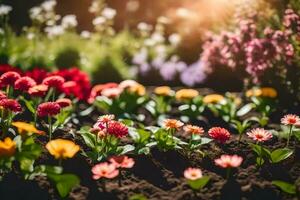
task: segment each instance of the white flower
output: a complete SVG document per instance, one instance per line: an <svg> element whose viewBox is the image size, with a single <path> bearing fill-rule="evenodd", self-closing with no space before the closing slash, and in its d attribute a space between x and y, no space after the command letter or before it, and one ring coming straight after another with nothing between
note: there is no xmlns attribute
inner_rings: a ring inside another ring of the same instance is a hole
<svg viewBox="0 0 300 200"><path fill-rule="evenodd" d="M162 34L158 33L159 32L155 32L151 35L151 39L156 43L159 43L164 42L165 39Z"/></svg>
<svg viewBox="0 0 300 200"><path fill-rule="evenodd" d="M0 5L0 16L3 16L9 14L9 13L12 9L12 7L7 5Z"/></svg>
<svg viewBox="0 0 300 200"><path fill-rule="evenodd" d="M102 16L108 19L113 19L117 13L116 10L108 7L107 7L105 8L104 8L102 12Z"/></svg>
<svg viewBox="0 0 300 200"><path fill-rule="evenodd" d="M106 22L106 18L102 17L103 16L99 16L95 18L94 19L92 22L94 26L101 25L105 23Z"/></svg>
<svg viewBox="0 0 300 200"><path fill-rule="evenodd" d="M81 37L86 39L91 37L91 33L89 31L83 30L85 31L82 31L80 35Z"/></svg>
<svg viewBox="0 0 300 200"><path fill-rule="evenodd" d="M53 37L61 35L64 33L64 28L61 26L56 25L56 26L47 27L45 28L45 32L47 33L49 37Z"/></svg>
<svg viewBox="0 0 300 200"><path fill-rule="evenodd" d="M136 64L142 64L146 62L148 56L148 52L146 48L142 48L138 53L134 55L133 59L133 63Z"/></svg>
<svg viewBox="0 0 300 200"><path fill-rule="evenodd" d="M134 12L138 10L140 5L139 2L140 1L134 0L130 0L132 1L128 1L126 5L126 10L130 12Z"/></svg>
<svg viewBox="0 0 300 200"><path fill-rule="evenodd" d="M100 9L99 3L97 1L93 1L90 7L89 8L89 12L94 13L98 12Z"/></svg>
<svg viewBox="0 0 300 200"><path fill-rule="evenodd" d="M141 31L151 31L152 30L152 26L144 22L140 22L137 26L137 28Z"/></svg>
<svg viewBox="0 0 300 200"><path fill-rule="evenodd" d="M171 34L168 39L171 44L175 46L176 46L181 42L181 38L179 34L173 33L175 34Z"/></svg>
<svg viewBox="0 0 300 200"><path fill-rule="evenodd" d="M65 28L69 28L76 27L78 23L75 15L67 15L63 17L62 20L62 26Z"/></svg>
<svg viewBox="0 0 300 200"><path fill-rule="evenodd" d="M29 32L26 37L28 38L26 39L32 40L35 36L35 34L31 32Z"/></svg>
<svg viewBox="0 0 300 200"><path fill-rule="evenodd" d="M39 7L33 7L29 10L30 18L33 19L40 20L41 19L41 15L42 9Z"/></svg>
<svg viewBox="0 0 300 200"><path fill-rule="evenodd" d="M43 2L41 5L41 7L46 11L51 11L55 8L53 7L56 6L57 2L55 0L50 0Z"/></svg>

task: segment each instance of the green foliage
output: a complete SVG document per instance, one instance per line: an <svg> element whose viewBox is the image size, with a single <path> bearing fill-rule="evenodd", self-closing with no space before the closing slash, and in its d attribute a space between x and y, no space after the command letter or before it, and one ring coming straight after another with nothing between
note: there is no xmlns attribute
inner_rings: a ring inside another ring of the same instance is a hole
<svg viewBox="0 0 300 200"><path fill-rule="evenodd" d="M207 185L208 181L209 183L210 177L208 176L204 176L200 178L195 180L188 180L188 183L190 187L194 190L198 190L206 186L204 185Z"/></svg>
<svg viewBox="0 0 300 200"><path fill-rule="evenodd" d="M283 181L275 180L276 181L272 181L272 184L278 187L284 192L288 193L289 194L295 195L296 193L296 188L295 184L288 183Z"/></svg>
<svg viewBox="0 0 300 200"><path fill-rule="evenodd" d="M77 185L79 185L80 181L80 180L76 175L72 174L48 174L48 178L55 183L56 188L60 196L64 198L65 197L68 195L72 188L76 186Z"/></svg>

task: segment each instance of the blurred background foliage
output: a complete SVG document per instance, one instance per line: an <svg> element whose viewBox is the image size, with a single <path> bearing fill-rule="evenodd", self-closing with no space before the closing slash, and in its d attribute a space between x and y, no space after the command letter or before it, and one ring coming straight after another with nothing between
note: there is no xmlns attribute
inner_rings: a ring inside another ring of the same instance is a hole
<svg viewBox="0 0 300 200"><path fill-rule="evenodd" d="M219 66L212 69L203 69L202 64L198 62L204 49L203 45L207 40L207 33L221 34L225 31L235 31L239 26L239 20L254 15L259 17L253 18L258 30L261 34L264 28L269 25L276 27L287 8L293 8L297 13L300 9L299 0L234 0L230 1L224 0L123 0L62 0L43 14L46 19L38 19L39 16L32 16L32 7L42 7L44 0L1 0L1 4L9 5L13 8L8 17L2 18L2 24L5 34L1 35L0 63L8 63L26 70L35 67L42 67L51 70L58 68L66 68L77 66L90 74L94 83L101 83L132 78L148 85L160 85L165 84L177 86L182 84L198 87L211 87L219 91L228 90L240 90L244 88L244 76L234 72L227 66ZM71 25L62 29L64 16L76 15L76 25L67 20ZM194 81L189 81L189 74L199 74ZM103 20L103 11L108 8L104 22ZM201 66L198 71L194 71L196 65ZM274 79L273 73L269 79ZM158 61L160 68L155 65Z"/></svg>

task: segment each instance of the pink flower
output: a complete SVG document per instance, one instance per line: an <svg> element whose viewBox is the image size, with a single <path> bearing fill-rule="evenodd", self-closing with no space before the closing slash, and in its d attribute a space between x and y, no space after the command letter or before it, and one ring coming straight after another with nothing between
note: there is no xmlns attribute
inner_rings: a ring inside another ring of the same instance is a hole
<svg viewBox="0 0 300 200"><path fill-rule="evenodd" d="M41 104L40 104L37 109L37 113L39 117L51 116L55 116L55 115L59 114L61 108L57 102L46 102Z"/></svg>
<svg viewBox="0 0 300 200"><path fill-rule="evenodd" d="M16 72L10 71L8 72L7 72L1 75L0 78L0 82L1 86L5 86L3 87L9 86L7 85L13 86L16 81L20 78L21 78L20 74Z"/></svg>
<svg viewBox="0 0 300 200"><path fill-rule="evenodd" d="M68 107L72 105L72 101L70 99L66 98L62 98L57 100L56 99L56 103L58 103L61 108L63 108Z"/></svg>
<svg viewBox="0 0 300 200"><path fill-rule="evenodd" d="M65 81L65 79L63 77L56 75L52 76L50 76L44 79L42 83L43 84L48 86L51 87L58 89L61 89Z"/></svg>
<svg viewBox="0 0 300 200"><path fill-rule="evenodd" d="M132 158L127 157L129 156L122 155L120 156L114 156L109 159L110 162L116 166L116 168L132 168L134 166L135 162Z"/></svg>
<svg viewBox="0 0 300 200"><path fill-rule="evenodd" d="M218 127L214 127L210 129L209 129L208 133L210 137L211 137L216 140L222 143L225 143L228 139L229 141L230 135L230 134L228 130L224 128Z"/></svg>
<svg viewBox="0 0 300 200"><path fill-rule="evenodd" d="M104 89L102 92L102 96L104 96L111 99L118 97L122 92L123 90L119 88L106 88L108 89Z"/></svg>
<svg viewBox="0 0 300 200"><path fill-rule="evenodd" d="M300 125L300 117L296 115L292 114L287 114L289 115L286 115L281 119L281 123L285 125Z"/></svg>
<svg viewBox="0 0 300 200"><path fill-rule="evenodd" d="M187 125L183 128L185 132L185 133L189 134L202 135L203 135L204 131L205 130L201 127L192 125Z"/></svg>
<svg viewBox="0 0 300 200"><path fill-rule="evenodd" d="M3 98L5 99L0 100L0 107L4 107L3 108L12 112L16 112L14 113L21 112L22 110L22 109L21 105L18 103L19 102L13 99L9 99Z"/></svg>
<svg viewBox="0 0 300 200"><path fill-rule="evenodd" d="M27 92L29 89L30 88L34 86L36 86L36 84L35 80L34 80L31 78L27 76L25 76L20 78L15 82L14 87L17 91L18 90L25 92Z"/></svg>
<svg viewBox="0 0 300 200"><path fill-rule="evenodd" d="M113 120L115 117L114 115L104 115L99 117L98 122L107 123Z"/></svg>
<svg viewBox="0 0 300 200"><path fill-rule="evenodd" d="M221 155L221 157L217 159L214 160L215 164L223 168L235 168L240 166L243 160L243 158L237 155Z"/></svg>
<svg viewBox="0 0 300 200"><path fill-rule="evenodd" d="M190 168L192 167L188 168L184 171L184 177L189 180L196 180L201 178L202 177L202 173L201 169L197 168Z"/></svg>
<svg viewBox="0 0 300 200"><path fill-rule="evenodd" d="M97 180L101 178L105 178L112 179L119 175L119 171L114 164L110 164L106 162L104 162L96 165L92 168L93 178L93 179Z"/></svg>
<svg viewBox="0 0 300 200"><path fill-rule="evenodd" d="M109 88L117 88L118 86L118 84L116 83L105 83L107 84L102 84L96 85L92 88L89 99L88 100L89 103L93 103L95 99L97 96L101 96L102 95L102 91Z"/></svg>
<svg viewBox="0 0 300 200"><path fill-rule="evenodd" d="M107 130L108 134L113 135L118 138L124 137L124 136L128 135L128 130L127 126L120 122L114 121L112 121L108 123L108 128Z"/></svg>
<svg viewBox="0 0 300 200"><path fill-rule="evenodd" d="M268 140L272 138L272 133L271 133L268 131L262 128L256 128L252 130L248 132L247 131L247 135L251 138L256 141L263 142Z"/></svg>
<svg viewBox="0 0 300 200"><path fill-rule="evenodd" d="M34 86L30 88L29 87L28 93L33 96L40 97L46 96L45 95L48 90L48 86L46 85L41 84L39 85Z"/></svg>

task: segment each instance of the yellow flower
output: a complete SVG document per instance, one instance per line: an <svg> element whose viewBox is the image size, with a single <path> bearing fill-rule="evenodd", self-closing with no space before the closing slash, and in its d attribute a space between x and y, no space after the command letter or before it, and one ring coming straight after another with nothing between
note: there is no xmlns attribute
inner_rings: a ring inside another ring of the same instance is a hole
<svg viewBox="0 0 300 200"><path fill-rule="evenodd" d="M31 135L33 133L41 135L44 135L45 133L44 131L38 130L34 125L27 123L18 121L16 122L12 122L12 125L16 127L18 131L18 133L22 135L23 134L29 134Z"/></svg>
<svg viewBox="0 0 300 200"><path fill-rule="evenodd" d="M212 103L213 104L218 103L224 99L224 96L217 94L208 94L210 95L206 95L203 99L203 102L206 104Z"/></svg>
<svg viewBox="0 0 300 200"><path fill-rule="evenodd" d="M136 93L137 95L142 96L146 94L146 90L144 86L138 83L128 88L128 91L132 93Z"/></svg>
<svg viewBox="0 0 300 200"><path fill-rule="evenodd" d="M9 157L13 155L14 155L14 154L16 150L16 143L8 137L6 137L3 142L0 139L0 157Z"/></svg>
<svg viewBox="0 0 300 200"><path fill-rule="evenodd" d="M50 154L54 156L57 159L64 158L72 158L80 149L79 145L76 145L73 141L62 139L56 139L49 141L46 145L46 147Z"/></svg>
<svg viewBox="0 0 300 200"><path fill-rule="evenodd" d="M171 90L171 88L167 86L159 86L161 87L157 87L154 89L154 93L157 95L164 96L171 96L173 94L173 90Z"/></svg>
<svg viewBox="0 0 300 200"><path fill-rule="evenodd" d="M182 89L178 91L177 91L175 95L176 99L179 101L185 100L189 100L194 98L198 96L199 94L200 93L196 90L192 89Z"/></svg>
<svg viewBox="0 0 300 200"><path fill-rule="evenodd" d="M274 88L268 87L265 87L261 88L253 88L247 91L246 92L246 96L249 97L255 96L256 97L263 97L276 98L277 96L277 92Z"/></svg>

